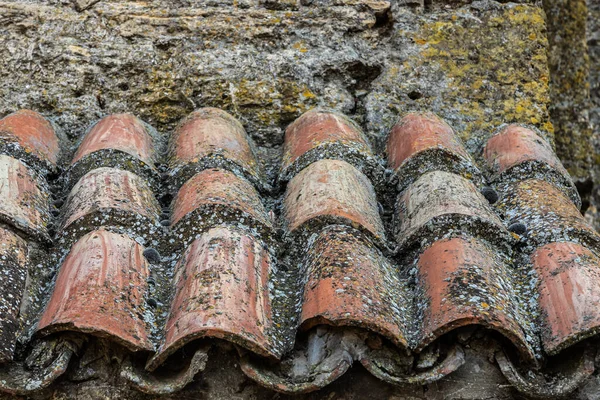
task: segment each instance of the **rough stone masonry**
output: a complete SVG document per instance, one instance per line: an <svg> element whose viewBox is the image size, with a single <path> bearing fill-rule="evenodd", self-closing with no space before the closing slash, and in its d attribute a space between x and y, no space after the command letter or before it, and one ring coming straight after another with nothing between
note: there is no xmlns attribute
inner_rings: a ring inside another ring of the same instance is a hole
<svg viewBox="0 0 600 400"><path fill-rule="evenodd" d="M535 128L555 145L568 171L580 182L580 191L589 197L589 216L594 220L598 195L592 196L598 160L598 121L598 40L598 0L554 0L513 3L484 0L467 1L395 0L152 0L143 2L108 0L25 0L0 2L0 117L21 108L35 109L51 119L74 148L88 126L106 114L131 111L167 136L177 122L196 108L210 106L226 109L241 121L259 146L260 155L271 163L271 178L281 155L284 128L302 113L315 106L338 110L354 118L368 134L375 148L382 152L387 133L400 116L408 110L432 110L454 126L473 155L479 159L484 142L504 123L523 123ZM492 353L484 336L473 341L474 350L467 349L468 365L459 372L428 387L392 388L358 369L311 398L509 399L515 393L506 385L491 359ZM204 381L176 395L180 398L198 398L200 392L209 398L283 398L251 384L233 365L233 359L224 357L219 365L208 365ZM110 385L110 361L106 361L103 384L69 375L50 393L39 393L40 398L136 398L142 396L127 389ZM573 397L592 400L600 395L600 382L595 377ZM99 358L109 359L110 350L98 349Z"/></svg>

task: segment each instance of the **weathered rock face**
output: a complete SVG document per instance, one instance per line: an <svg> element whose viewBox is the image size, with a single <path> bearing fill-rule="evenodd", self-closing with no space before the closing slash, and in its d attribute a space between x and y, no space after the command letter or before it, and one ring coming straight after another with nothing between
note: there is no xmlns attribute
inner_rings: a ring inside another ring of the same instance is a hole
<svg viewBox="0 0 600 400"><path fill-rule="evenodd" d="M574 58L567 68L558 61L581 53L567 45L559 45L559 36L551 36L550 60L545 12L540 5L507 3L484 0L469 2L438 2L359 0L154 0L143 2L108 0L0 1L0 117L21 108L33 108L50 118L72 144L78 142L89 125L108 113L132 112L167 136L181 119L195 109L209 106L223 108L238 118L259 146L260 157L267 160L271 179L280 157L284 128L305 111L317 106L335 109L349 115L363 127L377 152L382 152L386 136L401 114L411 110L434 111L451 123L476 159L480 159L483 143L504 123L522 123L536 128L550 141L556 140L559 155L577 179L589 179L592 162L588 149L592 133L582 109L586 103L585 70ZM358 371L312 398L358 398L473 399L488 398L508 399L514 396L491 361L493 353L484 333L476 333L467 368L429 387L392 388ZM75 372L50 392L40 393L39 398L148 398L132 390L115 386L110 365L118 357L100 341L79 362ZM207 391L209 398L266 398L274 395L252 384L233 366L234 360L223 358L223 365L210 365L203 379L176 397L195 396ZM590 4L590 26L588 43L593 61L600 63L600 4ZM590 71L592 102L591 120L597 132L600 121L600 73L597 68ZM563 92L576 93L563 104L551 100ZM572 27L572 35L582 35L581 24ZM550 7L568 7L557 0ZM594 381L584 389L592 394ZM549 19L557 27L563 19ZM92 376L79 376L90 368Z"/></svg>

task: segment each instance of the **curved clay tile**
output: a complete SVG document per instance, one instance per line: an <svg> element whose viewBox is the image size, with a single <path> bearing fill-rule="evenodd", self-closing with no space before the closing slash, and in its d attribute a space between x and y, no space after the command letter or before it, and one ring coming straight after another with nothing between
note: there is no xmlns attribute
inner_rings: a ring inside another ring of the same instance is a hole
<svg viewBox="0 0 600 400"><path fill-rule="evenodd" d="M100 336L107 336L134 351L143 350L153 350L144 316L146 300L147 282L149 275L148 264L143 255L144 248L128 236L109 232L104 230L99 230L88 233L76 242L62 264L55 285L53 293L37 326L37 334L44 335L59 331L74 331L87 332Z"/></svg>
<svg viewBox="0 0 600 400"><path fill-rule="evenodd" d="M16 337L19 326L19 314L21 301L25 287L28 268L28 253L27 242L9 230L0 227L0 347L0 364L12 360L13 353L15 348Z"/></svg>
<svg viewBox="0 0 600 400"><path fill-rule="evenodd" d="M521 327L527 316L518 306L518 299L512 280L509 268L504 264L507 257L478 239L467 237L456 237L437 241L427 248L419 257L417 266L418 270L420 293L417 298L423 311L422 317L418 318L420 327L417 350L422 349L444 334L458 327L475 324L485 326L501 333L511 341L526 359L533 360L535 357L533 348L526 338L527 334Z"/></svg>
<svg viewBox="0 0 600 400"><path fill-rule="evenodd" d="M284 147L280 178L283 181L287 181L304 168L311 163L321 159L337 159L346 160L361 169L365 163L374 164L374 156L369 143L362 131L352 120L341 114L335 112L319 110L312 110L305 113L288 126L285 132Z"/></svg>
<svg viewBox="0 0 600 400"><path fill-rule="evenodd" d="M399 179L400 190L402 190L425 172L438 170L452 172L467 177L481 180L481 174L461 141L450 126L444 121L432 113L418 113L414 112L408 114L395 124L390 133L387 144L387 153L388 167L396 171Z"/></svg>
<svg viewBox="0 0 600 400"><path fill-rule="evenodd" d="M554 180L565 188L574 203L579 207L581 203L578 193L568 173L565 169L549 143L539 136L533 130L517 125L509 125L489 139L484 149L484 156L490 169L494 175L493 179L506 181L508 177L499 177L508 174L514 175L513 180L523 180L527 178L541 177L552 182ZM559 176L553 178L553 174Z"/></svg>
<svg viewBox="0 0 600 400"><path fill-rule="evenodd" d="M84 175L72 189L62 209L63 216L60 231L73 230L78 233L81 227L87 228L86 232L93 228L108 224L115 224L119 226L141 232L146 232L158 221L160 209L151 189L144 179L128 171L112 168L98 168ZM141 223L140 218L145 218L147 222Z"/></svg>
<svg viewBox="0 0 600 400"><path fill-rule="evenodd" d="M58 161L60 150L58 138L50 123L41 115L35 111L27 110L20 110L0 120L0 141L2 144L14 142L18 143L25 153L32 155L45 164L51 167L55 167ZM9 154L14 155L25 156L18 153L18 149L11 149Z"/></svg>
<svg viewBox="0 0 600 400"><path fill-rule="evenodd" d="M199 338L208 337L226 339L262 355L277 358L281 356L283 349L278 348L271 335L273 320L269 290L269 279L273 267L271 258L268 251L261 242L249 234L228 227L211 229L204 233L189 246L176 266L174 279L175 293L166 323L164 341L157 354L148 364L151 371L163 362L168 356L191 341Z"/></svg>
<svg viewBox="0 0 600 400"><path fill-rule="evenodd" d="M595 245L600 242L600 236L586 221L572 201L556 186L543 180L532 179L509 183L504 186L502 199L498 204L498 209L502 212L509 223L521 223L526 226L528 239L539 245L555 241L568 241L576 238L584 241L591 245Z"/></svg>
<svg viewBox="0 0 600 400"><path fill-rule="evenodd" d="M385 240L385 234L383 225L379 215L377 200L372 184L366 176L347 162L335 160L318 160L299 172L288 184L284 200L284 215L289 233L293 232L304 226L311 230L310 223L321 220L322 224L339 223L353 226L367 231L379 241Z"/></svg>
<svg viewBox="0 0 600 400"><path fill-rule="evenodd" d="M548 244L535 250L531 257L533 266L538 275L539 300L542 317L541 333L544 350L550 355L556 354L571 345L596 334L600 331L600 315L597 310L600 302L600 258L579 243L565 242Z"/></svg>
<svg viewBox="0 0 600 400"><path fill-rule="evenodd" d="M189 179L196 173L206 168L217 167L228 169L234 172L239 172L255 184L262 184L262 173L260 165L257 161L254 148L251 141L241 123L228 113L216 108L202 108L192 113L181 122L171 137L169 147L169 167L172 174L182 183Z"/></svg>
<svg viewBox="0 0 600 400"><path fill-rule="evenodd" d="M396 239L401 246L408 246L424 235L428 236L437 235L434 225L445 229L455 223L455 219L472 222L463 224L462 228L486 236L494 238L500 235L509 235L501 221L491 208L488 202L478 190L472 182L458 175L442 171L426 173L409 186L398 199L397 206L397 215L398 225L396 233Z"/></svg>
<svg viewBox="0 0 600 400"><path fill-rule="evenodd" d="M174 200L172 206L171 226L175 232L193 236L195 229L203 230L209 227L226 224L253 226L257 225L267 229L272 229L272 222L268 216L257 191L248 181L227 170L215 169L206 169L195 175L182 186Z"/></svg>
<svg viewBox="0 0 600 400"><path fill-rule="evenodd" d="M114 167L119 168L150 177L156 174L155 163L158 157L156 149L157 144L152 136L148 126L142 121L131 114L114 114L99 120L86 134L80 144L71 162L71 168L70 172L72 176L70 180L74 183L89 171L101 167Z"/></svg>
<svg viewBox="0 0 600 400"><path fill-rule="evenodd" d="M48 189L40 186L37 180L23 163L11 157L4 155L0 155L0 220L37 238L48 240L47 226L50 219L48 207Z"/></svg>
<svg viewBox="0 0 600 400"><path fill-rule="evenodd" d="M408 347L407 332L404 319L410 311L410 300L408 300L408 290L389 261L375 248L357 232L348 232L348 228L338 228L324 230L310 245L306 266L308 279L304 287L304 296L300 321L302 329L309 329L317 325L353 326L366 328L383 336L403 349Z"/></svg>

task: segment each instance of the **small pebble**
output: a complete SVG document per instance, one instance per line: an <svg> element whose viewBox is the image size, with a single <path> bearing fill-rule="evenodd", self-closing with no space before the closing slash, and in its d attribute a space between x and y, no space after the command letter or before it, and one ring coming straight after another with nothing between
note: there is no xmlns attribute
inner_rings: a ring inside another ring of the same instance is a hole
<svg viewBox="0 0 600 400"><path fill-rule="evenodd" d="M527 229L524 223L514 223L510 225L509 224L508 230L518 235L522 235L526 233Z"/></svg>
<svg viewBox="0 0 600 400"><path fill-rule="evenodd" d="M497 192L492 188L488 186L486 186L481 189L481 194L487 199L490 204L494 204L498 201L499 197Z"/></svg>
<svg viewBox="0 0 600 400"><path fill-rule="evenodd" d="M156 308L158 304L157 305L157 301L153 298L148 298L147 301L147 303L150 307L155 308Z"/></svg>
<svg viewBox="0 0 600 400"><path fill-rule="evenodd" d="M156 264L160 262L161 261L161 257L159 253L156 249L152 248L146 248L143 253L143 256L152 264Z"/></svg>

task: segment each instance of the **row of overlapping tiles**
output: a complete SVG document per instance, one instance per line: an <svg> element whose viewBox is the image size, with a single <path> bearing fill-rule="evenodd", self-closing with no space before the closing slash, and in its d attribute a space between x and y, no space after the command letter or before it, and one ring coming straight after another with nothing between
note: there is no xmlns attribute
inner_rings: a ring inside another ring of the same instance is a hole
<svg viewBox="0 0 600 400"><path fill-rule="evenodd" d="M486 180L449 125L430 114L407 114L391 131L387 147L387 167L394 171L398 188L393 235L399 251L392 262L376 195L379 186L387 185L386 172L358 126L344 116L324 111L309 111L287 128L279 180L285 187L281 225L298 275L300 295L294 299L294 289L278 287L277 275L281 275L274 250L276 221L263 204L260 193L270 190L250 139L237 119L218 109L202 109L185 118L168 141L168 172L161 178L176 196L165 215L156 199L160 139L148 125L129 114L104 117L85 135L66 173L65 184L71 190L61 210L55 241L66 253L50 298L36 328L38 337L62 331L80 331L110 337L133 351L151 352L145 369L152 372L177 350L199 337L227 339L259 355L278 359L288 357L294 339L282 327L287 319L299 317L298 326L305 332L323 325L367 328L403 349L419 353L445 334L463 325L478 324L496 330L513 343L524 360L540 359L538 333L544 353L552 355L595 333L600 317L594 305L600 294L596 234L579 213L577 192L550 146L531 130L509 125L490 138L484 150L490 179L497 191L482 185ZM12 359L20 301L27 274L27 243L21 236L48 242L48 192L42 171L56 169L60 147L51 126L39 114L23 110L0 121L3 154L0 159L3 272L0 276L2 322L0 360ZM159 344L151 340L147 304L152 265L161 259L152 246L177 253L172 282L174 292ZM243 362L245 373L262 383L282 391L312 391L343 373L351 363L346 359L319 381L312 375L293 377L261 367L260 363ZM462 364L461 350L453 349L427 373L394 377L375 351L351 355L377 376L394 383L437 379ZM529 390L507 359L502 358L502 369L521 390ZM124 375L143 390L154 391L137 369ZM164 232L163 225L169 226L164 243L157 243Z"/></svg>

